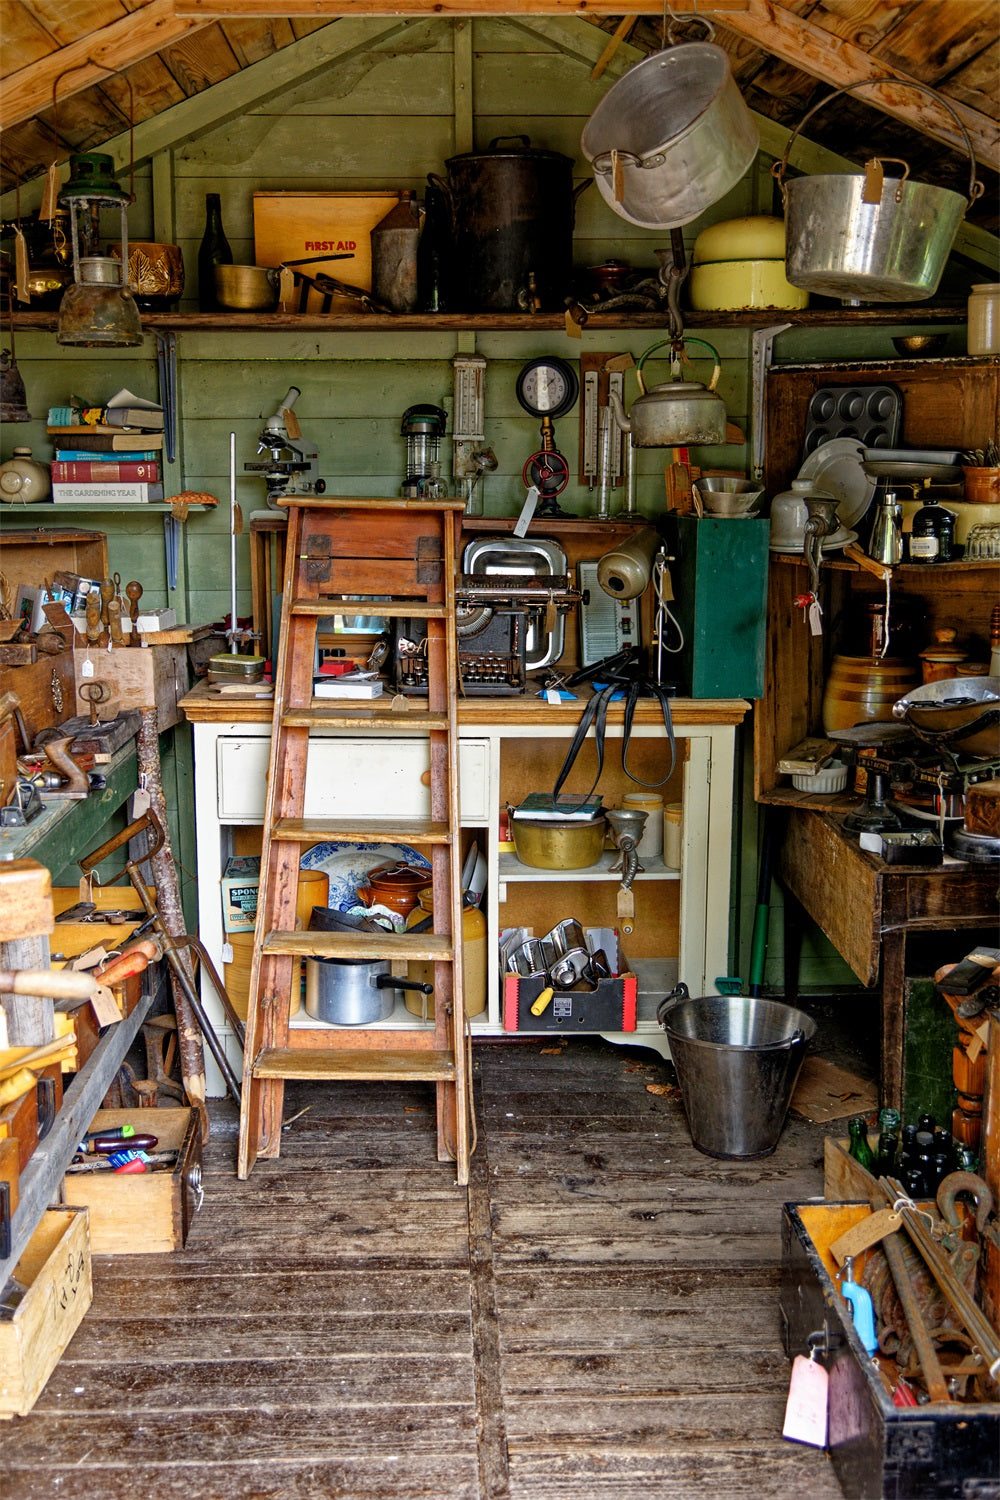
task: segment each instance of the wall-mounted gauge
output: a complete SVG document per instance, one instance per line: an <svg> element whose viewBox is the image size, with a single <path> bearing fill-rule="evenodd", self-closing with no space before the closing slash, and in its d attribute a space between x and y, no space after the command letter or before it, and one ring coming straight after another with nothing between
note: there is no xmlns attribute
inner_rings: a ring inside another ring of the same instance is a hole
<svg viewBox="0 0 1000 1500"><path fill-rule="evenodd" d="M547 417L554 420L566 414L576 402L579 389L578 375L568 362L554 356L537 358L524 365L517 378L516 393L518 401L527 412L537 418Z"/></svg>

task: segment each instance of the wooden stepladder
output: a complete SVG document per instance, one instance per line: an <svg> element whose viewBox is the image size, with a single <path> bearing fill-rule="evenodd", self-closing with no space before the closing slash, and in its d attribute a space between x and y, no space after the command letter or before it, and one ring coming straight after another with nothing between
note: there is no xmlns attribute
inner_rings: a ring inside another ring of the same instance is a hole
<svg viewBox="0 0 1000 1500"><path fill-rule="evenodd" d="M238 1173L246 1179L258 1156L279 1156L285 1080L426 1081L436 1084L438 1160L455 1160L459 1184L469 1182L470 1096L462 974L457 717L457 639L455 629L455 546L461 500L290 498L261 870L244 1058ZM431 863L433 929L422 933L319 932L295 930L300 855L308 846L325 841L402 841L424 852ZM420 734L427 741L429 797L425 818L393 818L376 806L359 808L347 818L305 814L307 760L321 730L328 738ZM428 695L395 707L389 696L367 701L316 699L313 694L318 626L324 618L347 613L425 621ZM289 992L300 958L430 961L433 965L434 1019L367 1027L289 1024Z"/></svg>

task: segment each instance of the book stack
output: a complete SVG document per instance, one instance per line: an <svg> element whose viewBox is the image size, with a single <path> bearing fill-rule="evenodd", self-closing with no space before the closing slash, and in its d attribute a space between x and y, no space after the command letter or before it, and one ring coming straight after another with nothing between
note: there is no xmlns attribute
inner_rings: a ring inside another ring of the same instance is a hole
<svg viewBox="0 0 1000 1500"><path fill-rule="evenodd" d="M50 410L47 431L54 444L54 458L51 467L53 503L85 503L111 506L150 503L164 498L160 459L163 446L163 408L122 391L104 407L81 412L62 408Z"/></svg>
<svg viewBox="0 0 1000 1500"><path fill-rule="evenodd" d="M547 792L531 792L512 810L514 818L550 821L563 821L569 819L591 821L603 811L602 797L598 794L588 794L584 796L562 793L555 797Z"/></svg>

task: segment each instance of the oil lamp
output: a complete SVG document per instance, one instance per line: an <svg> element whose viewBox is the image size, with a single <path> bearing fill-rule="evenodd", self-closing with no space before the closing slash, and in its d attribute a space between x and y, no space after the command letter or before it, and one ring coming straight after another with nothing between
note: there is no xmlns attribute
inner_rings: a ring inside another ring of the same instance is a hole
<svg viewBox="0 0 1000 1500"><path fill-rule="evenodd" d="M59 204L67 210L70 223L74 280L61 299L56 337L59 344L92 347L135 347L142 343L142 330L138 310L128 283L128 249L127 210L130 199L114 179L112 157L101 153L86 153L70 156L70 179L59 195ZM102 209L117 209L120 216L121 261L100 254L100 217Z"/></svg>

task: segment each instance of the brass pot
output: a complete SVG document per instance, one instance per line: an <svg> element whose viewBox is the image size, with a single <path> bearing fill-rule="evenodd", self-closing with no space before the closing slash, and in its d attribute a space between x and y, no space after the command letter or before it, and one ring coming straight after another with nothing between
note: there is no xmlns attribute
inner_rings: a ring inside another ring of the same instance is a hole
<svg viewBox="0 0 1000 1500"><path fill-rule="evenodd" d="M172 307L183 293L185 282L184 262L180 247L174 244L130 240L128 248L128 280L140 309L154 311ZM109 253L116 260L121 261L121 243L109 245Z"/></svg>
<svg viewBox="0 0 1000 1500"><path fill-rule="evenodd" d="M277 308L280 292L280 270L276 268L229 264L214 266L214 281L216 297L220 306L232 310L273 311Z"/></svg>
<svg viewBox="0 0 1000 1500"><path fill-rule="evenodd" d="M510 827L517 859L523 864L540 869L567 870L588 868L598 863L604 848L606 833L606 819L603 814L591 819L565 819L553 820L510 817Z"/></svg>

